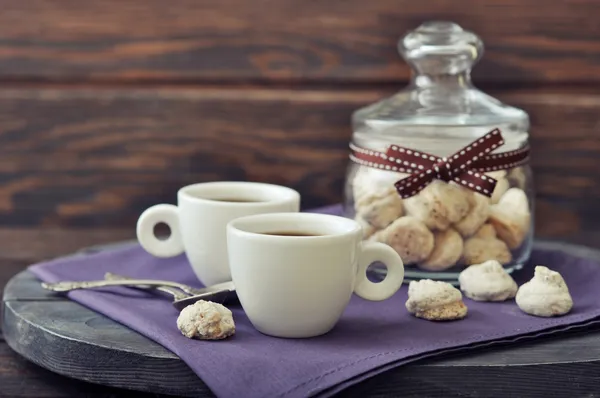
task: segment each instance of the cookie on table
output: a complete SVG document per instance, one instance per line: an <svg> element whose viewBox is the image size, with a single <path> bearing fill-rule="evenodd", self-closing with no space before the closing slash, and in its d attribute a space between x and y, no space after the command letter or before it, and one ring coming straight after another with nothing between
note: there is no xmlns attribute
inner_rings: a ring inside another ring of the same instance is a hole
<svg viewBox="0 0 600 398"><path fill-rule="evenodd" d="M471 265L460 273L459 278L460 288L464 295L469 298L476 301L503 301L514 298L518 289L518 285L514 280L506 271L498 261L494 260L490 260L480 264Z"/></svg>
<svg viewBox="0 0 600 398"><path fill-rule="evenodd" d="M565 315L570 312L573 306L573 301L568 288L562 276L557 272L551 270L544 266L535 266L534 276L531 280L520 287L516 295L516 302L519 308L524 312L531 315L542 317L552 317Z"/></svg>
<svg viewBox="0 0 600 398"><path fill-rule="evenodd" d="M200 300L195 303L184 308L181 312L177 320L177 326L183 335L191 339L195 338L203 340L221 340L233 335L235 332L235 325L231 311L221 304L203 300Z"/></svg>
<svg viewBox="0 0 600 398"><path fill-rule="evenodd" d="M423 280L410 282L408 292L408 299L405 305L408 311L416 317L432 321L446 321L457 320L465 318L468 312L467 306L463 302L461 292L449 283L427 279Z"/></svg>

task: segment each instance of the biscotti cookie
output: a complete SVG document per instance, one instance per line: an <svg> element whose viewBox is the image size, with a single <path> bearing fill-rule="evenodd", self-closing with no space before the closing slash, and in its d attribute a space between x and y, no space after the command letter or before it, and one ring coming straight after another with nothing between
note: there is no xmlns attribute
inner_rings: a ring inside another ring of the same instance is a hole
<svg viewBox="0 0 600 398"><path fill-rule="evenodd" d="M410 282L408 292L408 299L405 305L408 311L415 316L421 318L433 321L444 321L457 320L466 317L468 310L462 299L462 295L460 291L448 283L426 279L427 280L413 281Z"/></svg>

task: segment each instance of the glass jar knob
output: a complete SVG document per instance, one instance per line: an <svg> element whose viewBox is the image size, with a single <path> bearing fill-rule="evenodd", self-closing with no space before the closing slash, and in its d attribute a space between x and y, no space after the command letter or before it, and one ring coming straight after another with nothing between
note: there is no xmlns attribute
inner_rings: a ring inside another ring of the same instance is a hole
<svg viewBox="0 0 600 398"><path fill-rule="evenodd" d="M398 47L401 55L419 74L428 75L454 75L469 71L472 67L482 56L484 47L480 38L474 33L464 30L455 23L443 21L433 21L424 23L414 30L405 35L399 42Z"/></svg>

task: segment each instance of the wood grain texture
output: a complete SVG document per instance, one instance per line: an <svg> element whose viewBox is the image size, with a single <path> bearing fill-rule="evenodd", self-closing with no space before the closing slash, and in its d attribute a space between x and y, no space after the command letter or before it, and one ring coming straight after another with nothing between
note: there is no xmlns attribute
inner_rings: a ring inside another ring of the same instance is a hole
<svg viewBox="0 0 600 398"><path fill-rule="evenodd" d="M0 228L0 263L29 264L70 254L88 246L105 244L130 239L135 239L135 229L126 229L104 228L94 229L70 228Z"/></svg>
<svg viewBox="0 0 600 398"><path fill-rule="evenodd" d="M93 228L123 228L133 231L137 217L147 206L162 202L174 203L177 188L190 183L222 179L263 181L291 186L302 193L304 209L340 201L347 162L347 144L351 136L349 117L354 109L389 94L389 90L301 90L246 88L189 88L161 86L153 89L69 87L5 89L0 90L0 222L3 226ZM494 93L507 102L526 109L532 116L533 163L537 193L537 229L538 236L598 245L600 177L595 171L600 139L600 96L586 91L506 90Z"/></svg>
<svg viewBox="0 0 600 398"><path fill-rule="evenodd" d="M0 218L4 224L80 226L125 225L131 227L140 210L161 201L173 201L178 187L195 182L224 179L266 181L289 185L303 192L305 206L314 206L339 196L347 157L346 150L351 133L347 125L350 111L365 101L363 93L295 92L290 90L196 89L103 89L79 89L9 90L0 92Z"/></svg>
<svg viewBox="0 0 600 398"><path fill-rule="evenodd" d="M168 397L164 395L145 393L107 387L76 380L50 372L24 359L16 353L0 338L0 397L5 398L70 398L74 397L107 398L130 398L157 398Z"/></svg>
<svg viewBox="0 0 600 398"><path fill-rule="evenodd" d="M335 1L260 0L249 2L242 0L209 1L183 0L162 1L135 0L94 2L74 0L29 0L17 1L1 0L0 7L0 80L111 81L182 81L209 82L222 81L319 82L384 82L407 80L410 71L396 52L396 43L400 36L427 20L452 20L479 34L486 44L486 56L474 74L479 82L514 83L559 82L584 83L600 81L600 27L597 22L597 2L593 0L561 1L521 0L464 0L458 5L455 1L435 0L418 2L407 0Z"/></svg>
<svg viewBox="0 0 600 398"><path fill-rule="evenodd" d="M574 364L564 365L537 365L533 367L505 367L484 366L479 368L457 369L453 375L441 368L433 368L426 373L414 368L407 367L398 380L398 386L410 385L410 389L389 386L389 374L385 373L374 377L359 385L353 391L343 391L337 398L349 398L365 396L373 398L384 398L397 396L399 389L403 398L453 398L476 397L495 398L518 397L545 398L549 396L582 397L595 397L598 390L598 380L597 375L600 370L600 364L594 362L578 365Z"/></svg>

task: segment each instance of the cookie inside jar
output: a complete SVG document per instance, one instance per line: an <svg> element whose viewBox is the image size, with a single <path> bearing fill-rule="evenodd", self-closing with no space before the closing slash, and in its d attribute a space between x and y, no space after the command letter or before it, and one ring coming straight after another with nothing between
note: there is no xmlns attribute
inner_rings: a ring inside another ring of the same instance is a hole
<svg viewBox="0 0 600 398"><path fill-rule="evenodd" d="M409 176L410 174L377 169L353 163L348 181L345 214L363 225L364 239L387 244L400 254L405 263L407 280L422 279L444 280L455 284L460 272L466 267L495 259L510 272L523 266L529 255L533 237L532 193L528 191L529 171L527 165L508 169L484 173L496 181L494 190L488 196L451 181L447 182L435 179L419 192L407 198L402 198L395 186L396 182ZM375 273L385 273L385 268L373 267Z"/></svg>

